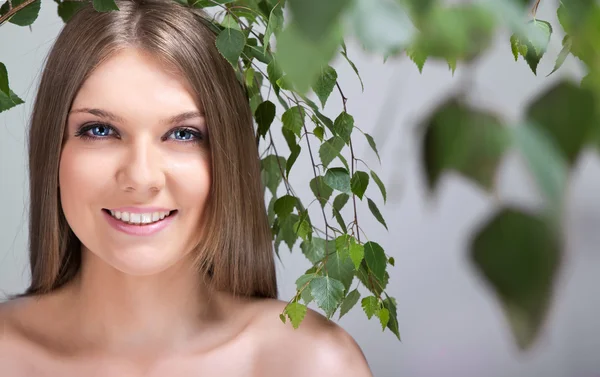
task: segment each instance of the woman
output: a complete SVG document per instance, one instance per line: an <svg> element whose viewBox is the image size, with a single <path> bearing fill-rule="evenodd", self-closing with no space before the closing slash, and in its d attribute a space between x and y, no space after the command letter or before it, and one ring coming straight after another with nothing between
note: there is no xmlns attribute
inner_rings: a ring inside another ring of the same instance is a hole
<svg viewBox="0 0 600 377"><path fill-rule="evenodd" d="M301 376L370 376L369 368L359 348L345 331L315 312L310 312L297 331L277 318L285 304L278 300L270 231L266 218L249 103L231 67L215 49L215 36L200 12L183 6L172 0L118 1L120 12L98 13L89 6L80 10L64 28L49 54L33 110L29 137L30 191L30 258L32 281L25 294L0 306L0 371L2 376Z"/></svg>

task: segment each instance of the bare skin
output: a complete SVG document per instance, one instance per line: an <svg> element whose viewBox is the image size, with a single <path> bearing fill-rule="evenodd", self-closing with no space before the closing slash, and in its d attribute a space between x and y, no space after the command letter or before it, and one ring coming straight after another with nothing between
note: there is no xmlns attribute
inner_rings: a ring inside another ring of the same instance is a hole
<svg viewBox="0 0 600 377"><path fill-rule="evenodd" d="M66 298L64 291L38 298L26 298L0 304L0 369L5 377L54 376L127 377L190 376L288 376L371 376L366 360L355 342L342 328L310 309L304 321L297 330L280 322L278 315L286 304L277 300L238 299L222 293L214 295L212 308L220 307L223 314L211 319L211 328L199 328L184 340L176 343L134 345L127 351L115 352L111 345L99 346L91 339L83 339L80 334L73 332L72 310L61 306Z"/></svg>

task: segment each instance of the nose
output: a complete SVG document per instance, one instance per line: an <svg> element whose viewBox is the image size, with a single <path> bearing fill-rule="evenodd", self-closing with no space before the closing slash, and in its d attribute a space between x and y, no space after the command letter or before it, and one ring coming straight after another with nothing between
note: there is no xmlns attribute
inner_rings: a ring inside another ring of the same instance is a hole
<svg viewBox="0 0 600 377"><path fill-rule="evenodd" d="M160 191L164 188L165 182L165 178L164 169L158 148L154 147L151 142L147 141L139 140L127 146L127 151L123 154L123 158L121 162L121 167L118 172L117 179L119 185L122 190L128 192L134 192L140 195L150 195Z"/></svg>

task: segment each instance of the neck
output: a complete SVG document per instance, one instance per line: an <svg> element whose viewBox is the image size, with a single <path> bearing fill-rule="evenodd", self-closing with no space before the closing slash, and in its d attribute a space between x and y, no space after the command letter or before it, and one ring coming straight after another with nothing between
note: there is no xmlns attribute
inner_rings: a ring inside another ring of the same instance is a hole
<svg viewBox="0 0 600 377"><path fill-rule="evenodd" d="M91 347L117 353L135 350L146 352L155 349L175 349L183 346L199 333L203 332L223 318L222 311L218 305L217 294L211 292L199 273L188 260L183 261L158 274L150 276L132 276L115 269L88 250L82 248L82 267L80 273L66 292L65 298L70 308L70 326L75 334L80 334L85 343Z"/></svg>

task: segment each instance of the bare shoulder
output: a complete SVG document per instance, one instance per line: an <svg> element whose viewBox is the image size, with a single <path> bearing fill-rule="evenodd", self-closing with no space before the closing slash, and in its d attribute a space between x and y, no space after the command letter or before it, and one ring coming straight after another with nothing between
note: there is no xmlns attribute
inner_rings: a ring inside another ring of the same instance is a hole
<svg viewBox="0 0 600 377"><path fill-rule="evenodd" d="M254 317L251 331L261 345L259 359L264 360L262 364L269 367L270 371L265 371L265 375L278 375L301 376L318 374L327 376L364 377L372 376L367 362L362 351L351 335L338 325L312 309L308 309L305 317L297 330L288 321L285 325L279 318L287 303L279 300L261 300L255 304L257 313Z"/></svg>

